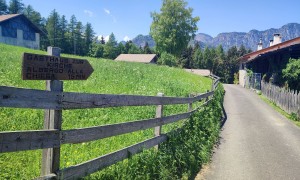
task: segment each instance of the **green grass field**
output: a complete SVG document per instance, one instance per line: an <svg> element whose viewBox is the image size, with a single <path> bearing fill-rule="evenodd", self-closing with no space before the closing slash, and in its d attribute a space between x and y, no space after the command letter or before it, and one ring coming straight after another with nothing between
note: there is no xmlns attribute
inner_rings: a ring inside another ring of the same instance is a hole
<svg viewBox="0 0 300 180"><path fill-rule="evenodd" d="M211 79L191 74L179 69L147 64L116 62L109 60L84 57L84 59L88 59L95 71L87 81L64 81L64 91L73 92L116 94L155 95L159 92L163 92L165 96L187 97L191 93L196 93L205 92L210 89ZM63 120L62 129L69 129L103 125L150 118L155 117L155 106L147 106L145 107L127 107L98 109L76 110L69 110L63 111ZM146 139L153 137L153 129L136 132L86 143L63 145L61 155L61 168L77 164L122 148ZM21 79L21 57L24 52L43 54L47 52L33 50L20 47L16 47L0 44L0 86L10 86L37 89L45 89L45 81L25 81ZM36 150L32 151L28 151L0 154L0 179L31 179L40 175L41 159L41 150ZM33 130L38 130L43 128L43 110L22 109L10 108L0 108L0 131ZM175 114L187 111L187 105L165 106L165 115ZM167 132L181 126L182 122L170 125L164 126L162 131ZM76 56L62 55L63 56L81 58Z"/></svg>

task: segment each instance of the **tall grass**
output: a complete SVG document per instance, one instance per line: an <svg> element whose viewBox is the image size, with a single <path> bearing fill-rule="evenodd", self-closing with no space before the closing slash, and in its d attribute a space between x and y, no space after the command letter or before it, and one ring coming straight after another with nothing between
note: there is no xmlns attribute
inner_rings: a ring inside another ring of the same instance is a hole
<svg viewBox="0 0 300 180"><path fill-rule="evenodd" d="M195 93L204 92L209 89L211 80L207 78L197 76L178 69L147 64L117 62L110 60L90 58L85 57L92 65L95 71L87 81L64 81L64 91L73 92L120 94L155 95L159 92L163 92L167 96L187 97L191 93ZM63 120L62 129L68 129L88 127L151 118L155 117L155 106L146 106L144 107L124 107L97 109L75 110L69 110L63 111ZM122 148L146 139L153 137L153 129L145 130L86 143L62 145L61 156L61 168L77 164ZM45 89L45 81L25 81L21 80L21 58L23 52L46 54L46 52L11 46L0 44L0 86L9 86L38 89ZM41 150L28 151L0 154L0 179L30 179L39 176L41 164ZM0 131L33 130L43 129L43 110L22 109L10 108L0 108ZM175 114L188 110L186 105L174 105L165 107L165 115ZM169 125L163 127L163 132L168 132L173 129L182 126L182 122ZM99 173L109 175L109 168ZM94 177L102 177L102 175L97 175ZM68 55L61 56L74 57ZM118 166L113 166L113 168L118 168Z"/></svg>
<svg viewBox="0 0 300 180"><path fill-rule="evenodd" d="M140 154L133 156L129 160L125 160L102 171L90 175L87 179L168 179L194 179L202 165L209 161L213 147L217 140L218 140L220 128L220 121L222 114L222 107L224 91L223 87L219 86L214 96L214 99L206 106L202 108L194 114L191 117L179 130L170 132L168 141L160 145L159 152L154 149L147 150Z"/></svg>

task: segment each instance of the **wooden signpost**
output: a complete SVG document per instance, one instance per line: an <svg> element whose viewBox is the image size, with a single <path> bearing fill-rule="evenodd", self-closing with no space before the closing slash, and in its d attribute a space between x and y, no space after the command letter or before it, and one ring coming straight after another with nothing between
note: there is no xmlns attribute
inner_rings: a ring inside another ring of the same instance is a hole
<svg viewBox="0 0 300 180"><path fill-rule="evenodd" d="M25 80L85 80L91 75L94 70L90 64L87 60L61 57L46 55L33 54L29 53L24 53L23 57L22 72L22 79Z"/></svg>
<svg viewBox="0 0 300 180"><path fill-rule="evenodd" d="M60 48L52 47L47 47L48 55L44 55L28 53L23 53L22 72L22 80L46 80L46 89L50 91L63 92L63 82L59 80L85 80L91 75L94 70L90 64L87 60L81 59L70 58L60 57ZM46 179L48 174L55 174L58 172L60 163L60 147L56 147L50 148L43 149L42 156L42 162L41 175ZM44 129L49 130L61 130L62 120L62 110L46 109L44 117Z"/></svg>

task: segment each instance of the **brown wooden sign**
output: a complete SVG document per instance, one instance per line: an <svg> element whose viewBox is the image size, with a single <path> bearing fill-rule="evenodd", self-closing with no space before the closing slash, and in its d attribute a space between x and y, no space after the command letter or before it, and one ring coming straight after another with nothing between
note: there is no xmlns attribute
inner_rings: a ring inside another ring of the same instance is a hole
<svg viewBox="0 0 300 180"><path fill-rule="evenodd" d="M25 80L85 80L91 75L94 70L90 64L87 60L70 58L45 55L26 53L23 54L22 75L22 79Z"/></svg>

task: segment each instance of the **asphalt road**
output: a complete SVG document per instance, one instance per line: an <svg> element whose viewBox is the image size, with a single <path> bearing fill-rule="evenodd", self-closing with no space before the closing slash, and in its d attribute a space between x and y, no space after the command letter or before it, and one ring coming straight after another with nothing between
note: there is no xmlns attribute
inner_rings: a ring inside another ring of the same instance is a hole
<svg viewBox="0 0 300 180"><path fill-rule="evenodd" d="M201 179L214 180L274 180L278 179L291 180L300 180L300 129L260 99L257 94L249 90L236 85L224 85L226 91L224 105L228 118L221 133L220 145L216 149L212 159L212 163L208 167L202 175Z"/></svg>

